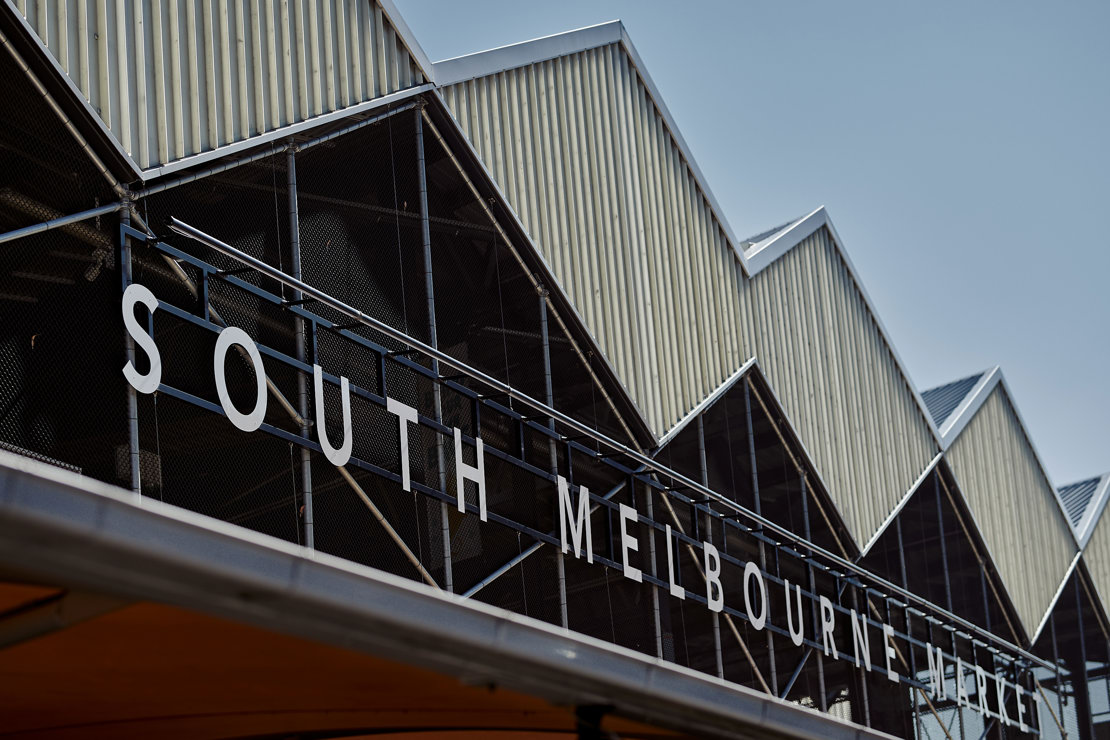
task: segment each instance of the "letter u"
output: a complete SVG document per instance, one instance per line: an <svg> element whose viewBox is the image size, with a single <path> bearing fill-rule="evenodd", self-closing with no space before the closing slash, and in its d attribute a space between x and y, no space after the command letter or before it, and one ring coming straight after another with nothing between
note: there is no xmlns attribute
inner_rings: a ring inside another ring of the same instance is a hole
<svg viewBox="0 0 1110 740"><path fill-rule="evenodd" d="M798 623L796 629L794 624L793 613L791 606L790 592L791 586L789 580L784 579L785 590L786 594L786 611L788 630L793 644L797 646L801 646L803 642L803 633L804 627L803 622L802 601L801 586L795 586L795 593L796 609L798 616Z"/></svg>
<svg viewBox="0 0 1110 740"><path fill-rule="evenodd" d="M324 418L325 401L324 403L322 369L317 363L313 365L314 382L314 392L316 415L315 423L318 439L325 457L329 462L338 467L345 465L350 460L353 442L350 402L349 381L345 376L340 378L342 402L343 430L343 444L338 448L333 447L328 440Z"/></svg>

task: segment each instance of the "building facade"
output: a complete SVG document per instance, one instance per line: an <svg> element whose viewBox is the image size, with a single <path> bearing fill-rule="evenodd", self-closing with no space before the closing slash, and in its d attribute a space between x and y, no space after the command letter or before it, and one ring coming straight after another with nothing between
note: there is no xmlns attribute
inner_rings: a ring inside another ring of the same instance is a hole
<svg viewBox="0 0 1110 740"><path fill-rule="evenodd" d="M1093 738L1110 737L1110 525L1103 516L1110 474L1058 488L1049 480L999 368L920 392L911 381L824 207L746 240L734 234L619 21L432 64L389 0L76 2L6 0L0 8L4 181L0 187L0 464L0 685L15 736L350 737L385 734L774 737Z"/></svg>

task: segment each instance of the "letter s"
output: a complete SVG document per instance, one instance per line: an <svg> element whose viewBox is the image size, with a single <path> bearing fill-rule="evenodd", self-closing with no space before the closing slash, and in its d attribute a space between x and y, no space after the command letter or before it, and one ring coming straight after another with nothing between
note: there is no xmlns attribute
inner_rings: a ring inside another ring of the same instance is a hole
<svg viewBox="0 0 1110 740"><path fill-rule="evenodd" d="M122 302L123 318L126 330L134 342L150 357L150 369L145 375L138 373L130 358L123 369L123 373L130 384L140 393L149 394L157 390L160 383L162 369L160 355L155 341L140 325L135 315L135 305L141 302L152 314L158 306L158 301L149 289L140 284L132 283L124 291Z"/></svg>

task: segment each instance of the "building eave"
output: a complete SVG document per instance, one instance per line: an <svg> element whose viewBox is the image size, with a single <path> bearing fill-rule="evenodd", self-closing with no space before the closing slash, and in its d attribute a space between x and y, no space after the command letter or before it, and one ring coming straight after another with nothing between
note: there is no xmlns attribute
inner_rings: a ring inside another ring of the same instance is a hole
<svg viewBox="0 0 1110 740"><path fill-rule="evenodd" d="M131 493L59 468L0 451L0 553L26 577L125 598L169 603L269 629L402 661L472 681L513 687L555 702L577 705L603 702L669 726L684 721L691 731L725 737L748 737L754 732L780 738L887 738L888 736L715 677L472 600Z"/></svg>

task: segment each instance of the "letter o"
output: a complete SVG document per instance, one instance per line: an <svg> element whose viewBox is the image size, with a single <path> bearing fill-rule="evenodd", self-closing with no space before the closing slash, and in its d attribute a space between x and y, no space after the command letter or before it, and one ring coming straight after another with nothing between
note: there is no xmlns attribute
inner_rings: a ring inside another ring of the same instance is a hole
<svg viewBox="0 0 1110 740"><path fill-rule="evenodd" d="M768 597L765 582L759 569L753 561L748 561L745 566L743 580L743 587L745 608L754 629L759 631L764 629L768 615ZM749 584L749 580L754 574L759 588L761 609L758 617L753 614Z"/></svg>
<svg viewBox="0 0 1110 740"><path fill-rule="evenodd" d="M233 425L241 430L249 432L257 430L263 422L266 412L266 390L265 375L261 356L254 342L245 331L237 327L227 327L219 333L214 352L214 372L218 396L223 410ZM256 398L253 410L248 414L241 413L234 407L229 394L225 374L225 360L227 352L231 346L238 344L246 350L253 368L256 382Z"/></svg>

